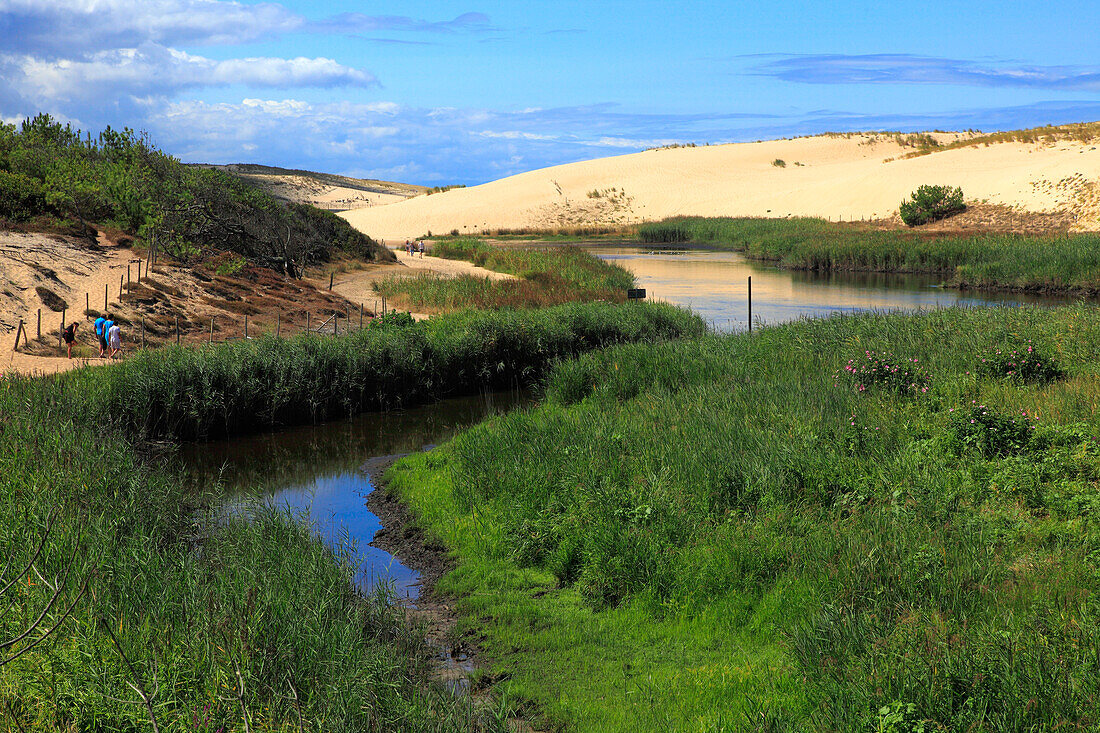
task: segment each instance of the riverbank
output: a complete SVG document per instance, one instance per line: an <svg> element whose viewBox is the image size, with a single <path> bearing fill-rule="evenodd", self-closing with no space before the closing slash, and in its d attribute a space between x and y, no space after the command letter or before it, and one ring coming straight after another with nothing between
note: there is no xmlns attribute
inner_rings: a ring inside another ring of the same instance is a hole
<svg viewBox="0 0 1100 733"><path fill-rule="evenodd" d="M962 289L995 290L1087 297L1100 296L1100 234L1025 235L1000 233L980 234L953 234L949 232L877 228L872 225L830 223L820 219L767 219L683 218L639 226L637 235L642 243L661 244L696 243L739 252L750 258L770 262L783 268L804 270L891 273L921 273L942 275L946 286Z"/></svg>
<svg viewBox="0 0 1100 733"><path fill-rule="evenodd" d="M0 499L0 542L17 575L4 578L1 601L15 609L0 619L0 640L15 639L0 660L0 719L25 730L82 727L140 728L152 724L201 730L234 729L297 730L301 727L364 730L504 730L504 719L475 717L467 703L426 682L432 650L385 597L364 597L355 591L351 548L323 543L298 514L276 508L226 516L219 493L190 493L181 480L170 443L185 438L252 431L423 399L486 385L534 382L555 359L618 341L699 333L699 319L671 308L622 308L592 303L525 314L462 314L421 324L397 321L345 338L260 339L195 349L166 348L106 369L85 369L46 379L0 377L0 474L6 477Z"/></svg>
<svg viewBox="0 0 1100 733"><path fill-rule="evenodd" d="M1090 346L1100 337L1100 316L1094 308L942 310L921 315L871 314L779 326L754 334L602 351L559 366L551 375L544 405L484 422L430 453L405 458L387 474L427 531L451 549L458 564L438 585L458 599L459 631L481 641L504 695L534 702L553 722L580 730L875 730L889 727L1000 731L1093 726L1100 716L1094 695L1100 676L1090 661L1100 647L1100 619L1092 602L1100 588L1094 560L1100 551L1094 508L1100 501L1100 422L1096 415L1100 377Z"/></svg>

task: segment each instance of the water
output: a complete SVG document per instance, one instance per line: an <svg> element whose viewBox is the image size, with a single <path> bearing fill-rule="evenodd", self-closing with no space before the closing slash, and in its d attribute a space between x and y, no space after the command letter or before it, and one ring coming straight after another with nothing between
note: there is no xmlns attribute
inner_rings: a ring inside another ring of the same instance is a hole
<svg viewBox="0 0 1100 733"><path fill-rule="evenodd" d="M344 547L349 540L355 545L359 567L356 582L365 593L382 583L390 584L398 598L417 599L420 577L387 552L369 545L381 526L377 517L366 508L366 498L374 487L368 475L359 469L368 459L418 451L449 439L458 431L530 400L525 394L501 393L456 399L402 411L365 414L352 419L215 442L183 446L182 455L191 482L200 486L219 481L228 493L231 511L247 511L250 504L256 501L307 513L316 531L333 547Z"/></svg>
<svg viewBox="0 0 1100 733"><path fill-rule="evenodd" d="M939 287L942 279L936 276L853 273L817 273L785 270L746 260L741 254L700 249L643 246L589 246L588 251L632 271L640 287L647 289L647 296L692 308L719 331L739 331L747 328L747 278L752 276L752 312L754 324L777 324L802 318L870 310L913 310L955 306L1016 305L1027 303L1052 304L1073 302L1071 298L1055 298L1012 293L965 292Z"/></svg>

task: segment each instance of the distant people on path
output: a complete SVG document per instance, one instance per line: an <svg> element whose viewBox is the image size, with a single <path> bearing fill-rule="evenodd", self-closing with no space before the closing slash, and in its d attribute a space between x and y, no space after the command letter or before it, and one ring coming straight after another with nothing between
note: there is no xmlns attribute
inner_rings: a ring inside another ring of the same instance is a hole
<svg viewBox="0 0 1100 733"><path fill-rule="evenodd" d="M107 355L107 333L106 324L108 320L108 314L104 313L94 321L94 327L97 340L99 344L100 358L105 358Z"/></svg>
<svg viewBox="0 0 1100 733"><path fill-rule="evenodd" d="M76 335L76 331L78 326L78 322L72 322L62 331L62 336L67 348L67 357L72 360L72 350Z"/></svg>
<svg viewBox="0 0 1100 733"><path fill-rule="evenodd" d="M424 256L425 246L423 240L418 240L417 244L419 253L421 260Z"/></svg>
<svg viewBox="0 0 1100 733"><path fill-rule="evenodd" d="M121 355L122 348L121 343L121 329L117 324L112 322L111 326L108 329L108 334L109 356L113 359Z"/></svg>
<svg viewBox="0 0 1100 733"><path fill-rule="evenodd" d="M405 246L406 252L409 257L413 256L412 255L412 245L410 240L406 238Z"/></svg>

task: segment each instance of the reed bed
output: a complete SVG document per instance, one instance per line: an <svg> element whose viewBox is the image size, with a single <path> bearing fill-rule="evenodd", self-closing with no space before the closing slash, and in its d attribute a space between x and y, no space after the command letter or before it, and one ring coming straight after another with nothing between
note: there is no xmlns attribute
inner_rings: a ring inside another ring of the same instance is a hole
<svg viewBox="0 0 1100 733"><path fill-rule="evenodd" d="M1082 307L948 310L916 315L869 314L795 323L742 335L606 349L560 365L550 374L544 405L484 422L428 455L407 458L390 476L433 532L455 549L460 563L445 585L463 597L462 607L509 679L504 691L539 703L555 722L586 729L856 731L1093 729L1100 723L1100 616L1097 612L1100 490L1100 369L1092 349L1100 337L1100 311Z"/></svg>
<svg viewBox="0 0 1100 733"><path fill-rule="evenodd" d="M464 313L422 325L398 321L345 338L306 336L144 352L112 367L88 368L46 379L0 378L0 605L0 722L15 730L147 730L504 731L507 706L484 709L427 683L430 649L385 595L364 597L354 591L355 551L346 541L330 548L314 535L306 519L284 510L255 508L242 517L217 510L224 498L187 487L170 446L148 442L239 433L533 381L555 361L590 348L637 338L658 339L702 332L700 319L676 308L574 305L531 313Z"/></svg>
<svg viewBox="0 0 1100 733"><path fill-rule="evenodd" d="M946 283L959 288L1026 290L1093 295L1100 291L1100 235L1093 233L1033 236L1001 233L981 234L933 234L899 230L872 229L854 224L837 224L810 218L788 219L761 219L686 218L639 226L639 239L651 243L699 243L739 251L753 258L776 262L779 266L794 269L942 274Z"/></svg>
<svg viewBox="0 0 1100 733"><path fill-rule="evenodd" d="M493 246L473 237L438 241L433 244L432 255L451 259L463 259L488 269L517 276L512 280L496 280L470 275L450 278L427 274L410 277L389 277L374 286L379 294L413 309L444 312L470 307L482 309L497 308L539 308L581 301L623 302L626 298L626 290L634 286L634 278L628 271L576 248L567 247L545 248L540 247L516 248Z"/></svg>

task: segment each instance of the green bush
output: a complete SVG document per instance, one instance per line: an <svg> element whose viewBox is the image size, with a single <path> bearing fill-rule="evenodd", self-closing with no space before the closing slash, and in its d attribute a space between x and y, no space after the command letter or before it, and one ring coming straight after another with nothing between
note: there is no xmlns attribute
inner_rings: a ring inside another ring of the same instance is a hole
<svg viewBox="0 0 1100 733"><path fill-rule="evenodd" d="M0 217L14 221L24 221L44 212L46 205L45 193L40 183L35 179L16 173L12 173L0 170Z"/></svg>
<svg viewBox="0 0 1100 733"><path fill-rule="evenodd" d="M964 202L961 188L935 185L921 185L911 196L910 200L902 203L899 210L903 222L909 226L916 226L942 219L965 210L966 206Z"/></svg>

